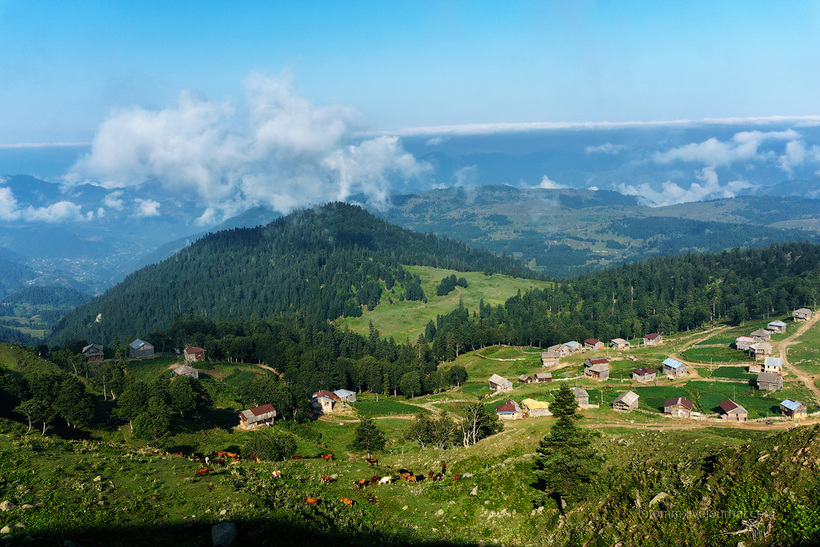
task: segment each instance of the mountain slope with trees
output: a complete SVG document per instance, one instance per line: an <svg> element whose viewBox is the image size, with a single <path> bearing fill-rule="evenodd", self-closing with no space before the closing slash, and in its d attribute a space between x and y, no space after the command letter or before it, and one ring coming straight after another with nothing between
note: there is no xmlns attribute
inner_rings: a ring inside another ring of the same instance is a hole
<svg viewBox="0 0 820 547"><path fill-rule="evenodd" d="M67 315L55 329L51 341L56 342L70 338L81 338L103 343L169 327L176 316L195 314L206 318L235 317L266 317L284 312L305 311L325 320L361 315L362 306L376 307L385 288L401 287L401 298L422 300L417 280L401 265L426 265L464 271L500 272L515 276L537 276L512 258L498 257L485 250L471 250L464 243L417 233L391 225L356 206L342 203L333 203L320 207L297 211L264 227L228 230L208 235L166 260L132 274L117 286Z"/></svg>

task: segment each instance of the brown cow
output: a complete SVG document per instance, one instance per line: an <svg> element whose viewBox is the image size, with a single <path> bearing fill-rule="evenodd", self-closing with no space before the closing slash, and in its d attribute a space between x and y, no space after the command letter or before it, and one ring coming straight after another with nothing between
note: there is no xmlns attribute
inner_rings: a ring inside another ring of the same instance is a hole
<svg viewBox="0 0 820 547"><path fill-rule="evenodd" d="M229 453L225 451L216 451L215 453L217 457L223 458L230 455L229 454Z"/></svg>
<svg viewBox="0 0 820 547"><path fill-rule="evenodd" d="M460 472L453 476L452 480L454 481L458 481L462 476L462 475Z"/></svg>
<svg viewBox="0 0 820 547"><path fill-rule="evenodd" d="M274 470L271 474L271 478L280 478L282 477L282 473L281 470Z"/></svg>
<svg viewBox="0 0 820 547"><path fill-rule="evenodd" d="M257 463L261 463L261 459L253 455L247 455L246 458Z"/></svg>
<svg viewBox="0 0 820 547"><path fill-rule="evenodd" d="M355 505L355 501L349 498L343 497L342 496L341 500L343 503L351 507L352 507Z"/></svg>
<svg viewBox="0 0 820 547"><path fill-rule="evenodd" d="M434 482L439 481L441 480L443 475L440 473L436 473L432 478L432 479Z"/></svg>
<svg viewBox="0 0 820 547"><path fill-rule="evenodd" d="M226 457L233 458L239 458L240 456L239 454L231 452L226 452L225 455Z"/></svg>
<svg viewBox="0 0 820 547"><path fill-rule="evenodd" d="M216 464L218 464L224 466L225 464L225 460L222 458L219 458L211 460L211 463Z"/></svg>
<svg viewBox="0 0 820 547"><path fill-rule="evenodd" d="M326 461L333 461L333 454L331 453L327 453L329 454L324 454L320 455L321 458Z"/></svg>
<svg viewBox="0 0 820 547"><path fill-rule="evenodd" d="M369 484L372 485L377 484L381 478L379 475L375 475L370 479Z"/></svg>
<svg viewBox="0 0 820 547"><path fill-rule="evenodd" d="M321 475L321 479L325 484L329 484L335 481L336 479L334 478L329 476Z"/></svg>
<svg viewBox="0 0 820 547"><path fill-rule="evenodd" d="M307 504L316 507L319 501L317 498L311 496L308 496L304 499Z"/></svg>
<svg viewBox="0 0 820 547"><path fill-rule="evenodd" d="M428 473L428 478L431 479L433 478L434 474L435 473L431 470L429 470Z"/></svg>
<svg viewBox="0 0 820 547"><path fill-rule="evenodd" d="M202 467L195 472L194 478L201 476L209 475L210 471L210 467Z"/></svg>
<svg viewBox="0 0 820 547"><path fill-rule="evenodd" d="M299 460L303 458L303 456L299 455L295 455L290 458L293 460Z"/></svg>
<svg viewBox="0 0 820 547"><path fill-rule="evenodd" d="M231 465L235 465L240 463L240 461L241 461L239 457L236 457L232 460Z"/></svg>
<svg viewBox="0 0 820 547"><path fill-rule="evenodd" d="M361 479L354 481L354 485L361 489L368 485L368 479Z"/></svg>
<svg viewBox="0 0 820 547"><path fill-rule="evenodd" d="M446 474L446 463L447 462L443 461L441 463L441 473L442 475Z"/></svg>
<svg viewBox="0 0 820 547"><path fill-rule="evenodd" d="M372 466L378 464L378 462L379 460L375 458L366 458L366 462L370 465Z"/></svg>

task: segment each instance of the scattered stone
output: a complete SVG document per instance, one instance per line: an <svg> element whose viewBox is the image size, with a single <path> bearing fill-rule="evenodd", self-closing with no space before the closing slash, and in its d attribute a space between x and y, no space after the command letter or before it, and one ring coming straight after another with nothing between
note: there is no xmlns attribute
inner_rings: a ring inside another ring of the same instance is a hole
<svg viewBox="0 0 820 547"><path fill-rule="evenodd" d="M233 522L222 522L212 527L211 535L213 544L216 547L226 547L232 544L236 541L238 534L236 526Z"/></svg>
<svg viewBox="0 0 820 547"><path fill-rule="evenodd" d="M9 511L15 509L15 506L10 501L6 500L1 503L0 504L0 510L5 511Z"/></svg>
<svg viewBox="0 0 820 547"><path fill-rule="evenodd" d="M23 504L21 507L21 509L25 510L32 509L34 506L30 504Z"/></svg>
<svg viewBox="0 0 820 547"><path fill-rule="evenodd" d="M444 515L444 511L443 509L439 509L436 513L437 516L442 516Z"/></svg>
<svg viewBox="0 0 820 547"><path fill-rule="evenodd" d="M0 530L0 534L4 534L3 535L11 533L11 529L9 526L5 526L1 529Z"/></svg>
<svg viewBox="0 0 820 547"><path fill-rule="evenodd" d="M19 522L14 525L18 528L25 528L25 524L21 522Z"/></svg>
<svg viewBox="0 0 820 547"><path fill-rule="evenodd" d="M473 474L470 472L466 472L462 474L462 478L468 478L473 477Z"/></svg>
<svg viewBox="0 0 820 547"><path fill-rule="evenodd" d="M224 509L220 511L219 515L221 516L225 516L227 514L227 510L225 509Z"/></svg>
<svg viewBox="0 0 820 547"><path fill-rule="evenodd" d="M409 508L408 507L406 504L405 506L403 506L402 510L405 511Z"/></svg>
<svg viewBox="0 0 820 547"><path fill-rule="evenodd" d="M96 476L93 480L95 482L100 482L102 479L100 475Z"/></svg>

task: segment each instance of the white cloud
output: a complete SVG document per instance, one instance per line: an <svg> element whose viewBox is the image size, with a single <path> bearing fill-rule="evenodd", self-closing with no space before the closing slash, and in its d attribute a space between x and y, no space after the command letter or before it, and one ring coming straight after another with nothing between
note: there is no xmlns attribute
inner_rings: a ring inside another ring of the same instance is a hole
<svg viewBox="0 0 820 547"><path fill-rule="evenodd" d="M100 126L89 153L74 166L75 178L96 178L109 187L132 185L154 177L167 186L195 192L206 211L197 221L201 224L213 223L255 204L263 204L285 213L295 207L335 199L344 199L356 192L364 192L373 203L384 205L392 184L427 175L431 168L404 151L398 138L394 136L363 138L356 133L364 123L363 116L351 107L341 105L315 106L295 91L292 77L286 73L274 78L254 75L246 80L248 120L238 119L230 102L214 103L202 100L189 93L182 93L177 105L160 111L150 111L138 108L117 112Z"/></svg>
<svg viewBox="0 0 820 547"><path fill-rule="evenodd" d="M0 219L3 220L10 221L17 220L21 215L16 198L15 198L11 189L7 187L0 187Z"/></svg>
<svg viewBox="0 0 820 547"><path fill-rule="evenodd" d="M138 218L152 217L160 215L159 209L160 203L154 200L148 199L136 198L135 201L136 209L133 214Z"/></svg>
<svg viewBox="0 0 820 547"><path fill-rule="evenodd" d="M770 132L748 131L736 133L730 141L721 141L715 138L711 138L699 143L691 143L663 152L654 153L653 160L658 163L666 164L678 161L700 163L709 167L727 166L739 161L763 160L766 156L759 154L759 148L763 142L773 140L792 140L798 138L799 134L792 130Z"/></svg>
<svg viewBox="0 0 820 547"><path fill-rule="evenodd" d="M476 185L478 182L478 167L475 165L468 165L460 168L454 172L455 186L459 187Z"/></svg>
<svg viewBox="0 0 820 547"><path fill-rule="evenodd" d="M81 206L68 201L61 201L45 207L37 208L29 206L21 213L23 218L28 221L38 221L52 223L58 223L68 221L81 221L92 220L94 213L89 211L85 217L82 213Z"/></svg>
<svg viewBox="0 0 820 547"><path fill-rule="evenodd" d="M428 146L436 146L441 144L449 139L442 137L435 137L428 140L424 143Z"/></svg>
<svg viewBox="0 0 820 547"><path fill-rule="evenodd" d="M589 155L590 154L596 154L617 155L623 149L628 147L624 145L616 145L609 142L605 143L597 146L589 146L585 147L585 153Z"/></svg>
<svg viewBox="0 0 820 547"><path fill-rule="evenodd" d="M820 163L820 146L813 145L809 148L803 140L795 140L787 143L784 153L778 157L778 166L791 177L793 173L794 168L808 162L813 163Z"/></svg>
<svg viewBox="0 0 820 547"><path fill-rule="evenodd" d="M658 189L647 183L636 186L621 184L616 188L621 194L637 196L642 204L650 206L661 206L679 203L700 201L708 199L728 198L735 197L740 191L753 187L748 181L739 180L733 181L721 186L717 174L714 169L708 167L694 173L699 182L692 183L688 189L668 180Z"/></svg>
<svg viewBox="0 0 820 547"><path fill-rule="evenodd" d="M115 191L105 196L104 200L104 204L108 207L117 210L123 210L124 203L121 197L123 193L122 191Z"/></svg>
<svg viewBox="0 0 820 547"><path fill-rule="evenodd" d="M542 179L538 187L544 189L559 189L566 188L566 186L556 182L552 180L545 174Z"/></svg>

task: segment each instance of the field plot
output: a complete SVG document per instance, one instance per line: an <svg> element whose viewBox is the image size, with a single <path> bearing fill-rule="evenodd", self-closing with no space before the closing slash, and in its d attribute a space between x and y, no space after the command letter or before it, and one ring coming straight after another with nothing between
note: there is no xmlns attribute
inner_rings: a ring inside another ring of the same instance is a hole
<svg viewBox="0 0 820 547"><path fill-rule="evenodd" d="M737 363L749 361L748 353L726 347L701 347L695 346L680 353L684 359L694 362L707 364L712 363Z"/></svg>
<svg viewBox="0 0 820 547"><path fill-rule="evenodd" d="M798 367L802 370L811 374L820 374L820 327L816 324L802 335L797 343L789 347L787 351L787 356L789 363Z"/></svg>
<svg viewBox="0 0 820 547"><path fill-rule="evenodd" d="M756 378L756 374L749 373L746 366L741 367L724 366L716 368L712 371L710 377L715 378L750 380Z"/></svg>

